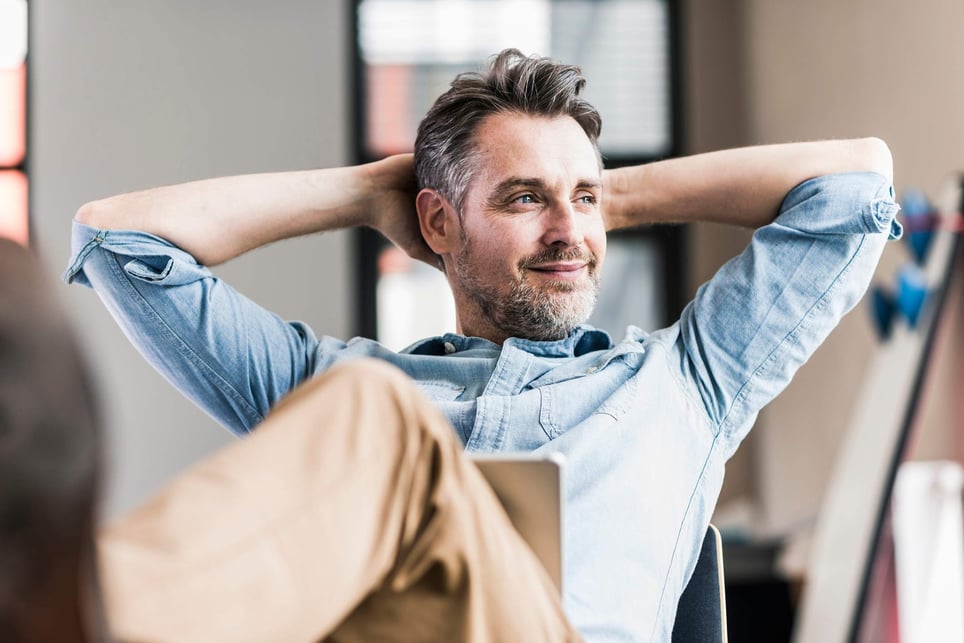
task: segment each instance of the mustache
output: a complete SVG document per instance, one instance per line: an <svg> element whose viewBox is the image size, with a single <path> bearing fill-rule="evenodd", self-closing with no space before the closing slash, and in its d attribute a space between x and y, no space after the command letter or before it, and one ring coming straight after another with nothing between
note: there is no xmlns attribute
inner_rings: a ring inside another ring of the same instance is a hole
<svg viewBox="0 0 964 643"><path fill-rule="evenodd" d="M594 253L589 252L577 247L564 248L560 247L550 247L537 254L525 257L519 261L518 266L520 271L529 269L533 267L541 264L564 261L581 261L586 263L590 273L594 273L598 265L598 260Z"/></svg>

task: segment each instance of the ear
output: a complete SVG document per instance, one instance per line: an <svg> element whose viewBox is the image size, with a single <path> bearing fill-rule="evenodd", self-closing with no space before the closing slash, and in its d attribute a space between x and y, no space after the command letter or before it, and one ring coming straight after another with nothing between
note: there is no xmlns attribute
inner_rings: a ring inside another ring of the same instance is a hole
<svg viewBox="0 0 964 643"><path fill-rule="evenodd" d="M459 224L456 212L447 199L435 190L430 188L423 188L416 197L416 205L421 233L426 243L439 256L452 252L459 237Z"/></svg>

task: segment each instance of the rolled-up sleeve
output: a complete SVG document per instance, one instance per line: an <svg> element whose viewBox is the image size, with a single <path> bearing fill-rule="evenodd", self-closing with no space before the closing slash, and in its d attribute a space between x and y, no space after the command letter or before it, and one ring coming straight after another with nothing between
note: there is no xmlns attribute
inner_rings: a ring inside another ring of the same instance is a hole
<svg viewBox="0 0 964 643"><path fill-rule="evenodd" d="M184 251L154 235L136 231L96 229L74 221L72 237L72 255L64 279L69 283L79 283L93 288L132 343L165 378L230 431L240 434L253 429L276 401L312 373L318 340L307 326L299 322L287 322L243 296Z"/></svg>
<svg viewBox="0 0 964 643"><path fill-rule="evenodd" d="M862 172L831 175L809 180L795 187L785 198L777 219L756 231L749 246L699 289L695 298L682 313L676 348L683 380L701 400L712 424L734 448L749 430L759 410L785 388L798 368L808 359L847 312L853 308L865 292L887 240L901 236L892 186L882 175Z"/></svg>

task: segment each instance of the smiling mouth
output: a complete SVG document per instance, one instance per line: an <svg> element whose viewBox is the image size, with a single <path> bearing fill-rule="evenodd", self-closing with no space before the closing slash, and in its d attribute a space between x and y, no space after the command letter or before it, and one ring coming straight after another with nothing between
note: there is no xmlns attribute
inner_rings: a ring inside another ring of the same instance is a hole
<svg viewBox="0 0 964 643"><path fill-rule="evenodd" d="M535 278L541 281L547 279L558 282L575 282L588 277L593 278L597 264L596 257L578 248L561 249L557 248L548 248L541 253L529 257L518 264L521 273L530 272L540 276Z"/></svg>
<svg viewBox="0 0 964 643"><path fill-rule="evenodd" d="M586 269L588 265L586 262L562 262L556 263L531 266L527 269L531 271L553 275L574 276Z"/></svg>
<svg viewBox="0 0 964 643"><path fill-rule="evenodd" d="M566 262L527 267L527 271L534 275L533 280L544 285L554 285L568 291L591 279L590 264L583 262L574 263Z"/></svg>

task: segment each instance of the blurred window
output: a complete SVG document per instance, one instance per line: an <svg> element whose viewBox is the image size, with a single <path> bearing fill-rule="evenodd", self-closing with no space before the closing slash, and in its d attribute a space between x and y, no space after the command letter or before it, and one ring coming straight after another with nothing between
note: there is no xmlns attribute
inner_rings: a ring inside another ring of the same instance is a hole
<svg viewBox="0 0 964 643"><path fill-rule="evenodd" d="M670 19L668 2L662 0L363 0L358 3L358 45L364 79L365 105L364 143L367 156L379 157L412 149L418 122L458 72L480 67L491 54L512 46L525 53L544 55L580 66L589 80L584 96L605 116L600 146L606 157L655 158L673 152Z"/></svg>
<svg viewBox="0 0 964 643"><path fill-rule="evenodd" d="M588 80L584 95L604 116L600 145L607 167L640 163L677 154L679 141L675 4L670 0L356 0L354 5L357 118L355 137L357 161L362 162L412 150L419 121L458 73L483 67L490 55L511 46L527 54L544 55L580 66ZM372 230L359 231L359 285L358 332L399 348L425 336L454 331L454 306L443 274L408 259ZM682 309L683 228L621 232L610 236L610 247L597 309L591 323L620 336L629 322L648 330L668 324Z"/></svg>

